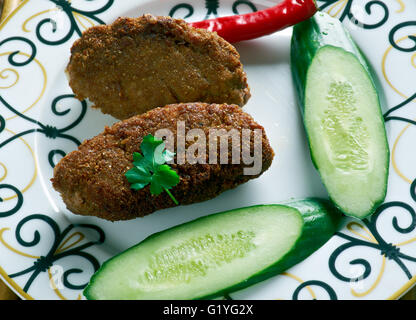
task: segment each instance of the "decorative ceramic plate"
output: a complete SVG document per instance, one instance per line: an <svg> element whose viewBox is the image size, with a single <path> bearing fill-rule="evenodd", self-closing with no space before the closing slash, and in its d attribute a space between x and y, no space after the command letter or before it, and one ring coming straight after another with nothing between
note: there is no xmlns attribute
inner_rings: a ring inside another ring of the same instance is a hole
<svg viewBox="0 0 416 320"><path fill-rule="evenodd" d="M256 11L276 3L264 0L173 0L155 1L147 0L125 1L103 0L25 0L0 26L0 275L19 296L26 299L83 299L82 290L102 262L155 232L208 214L243 206L272 203L311 196L328 197L311 162L289 69L289 44L291 28L270 36L236 45L245 68L253 96L244 108L265 128L276 156L271 168L259 178L206 202L163 210L146 217L124 222L113 223L96 218L75 215L67 210L58 193L53 190L50 182L55 164L67 153L75 149L84 139L92 137L117 120L90 108L89 103L75 100L64 73L72 44L89 26L111 22L120 16L139 16L145 13L168 15L193 21L219 16ZM377 73L385 93L384 113L391 152L390 174L386 201L369 220L360 221L345 218L342 227L325 246L304 261L281 275L230 295L234 299L395 299L405 293L416 281L416 168L415 164L416 114L415 102L416 62L416 2L412 0L322 0L317 2L321 9L342 20L366 55Z"/></svg>

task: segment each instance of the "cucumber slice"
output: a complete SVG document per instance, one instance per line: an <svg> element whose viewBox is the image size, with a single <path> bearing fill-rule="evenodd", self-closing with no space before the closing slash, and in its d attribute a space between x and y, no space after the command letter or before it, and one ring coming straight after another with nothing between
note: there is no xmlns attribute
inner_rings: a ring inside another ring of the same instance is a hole
<svg viewBox="0 0 416 320"><path fill-rule="evenodd" d="M252 284L278 274L304 259L325 243L336 230L341 214L328 200L309 199L284 205L262 205L232 210L204 217L155 234L106 262L102 266L93 276L89 284L84 291L84 295L89 299L183 299L212 298L228 292L247 287Z"/></svg>
<svg viewBox="0 0 416 320"><path fill-rule="evenodd" d="M362 219L372 214L379 204L383 202L386 196L389 161L389 149L377 91L375 87L375 80L365 58L342 25L340 21L324 13L318 13L312 18L294 27L291 51L291 62L293 77L301 102L305 129L307 133L311 156L331 199L341 211L347 215Z"/></svg>

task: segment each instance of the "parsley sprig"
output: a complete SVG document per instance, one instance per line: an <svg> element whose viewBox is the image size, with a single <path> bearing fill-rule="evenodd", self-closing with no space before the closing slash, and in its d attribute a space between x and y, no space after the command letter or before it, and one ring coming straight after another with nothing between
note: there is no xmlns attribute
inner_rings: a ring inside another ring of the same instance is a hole
<svg viewBox="0 0 416 320"><path fill-rule="evenodd" d="M150 191L152 195L158 195L165 191L177 206L178 202L168 189L170 189L178 184L180 180L179 176L170 166L164 163L172 160L175 154L166 149L165 148L165 142L161 139L159 139L150 134L144 137L140 147L142 154L138 152L133 152L133 167L124 174L130 184L131 189L137 190L141 189L150 184Z"/></svg>

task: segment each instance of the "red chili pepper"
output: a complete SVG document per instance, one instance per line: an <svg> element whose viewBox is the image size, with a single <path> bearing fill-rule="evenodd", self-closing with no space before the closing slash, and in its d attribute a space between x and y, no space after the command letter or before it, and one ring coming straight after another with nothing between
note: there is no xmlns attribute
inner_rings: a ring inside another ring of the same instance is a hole
<svg viewBox="0 0 416 320"><path fill-rule="evenodd" d="M252 13L232 16L220 17L219 18L190 23L193 27L205 29L216 32L223 38L232 43L256 38L270 34L296 24L309 18L316 13L317 7L314 0L283 0L282 2L273 7Z"/></svg>

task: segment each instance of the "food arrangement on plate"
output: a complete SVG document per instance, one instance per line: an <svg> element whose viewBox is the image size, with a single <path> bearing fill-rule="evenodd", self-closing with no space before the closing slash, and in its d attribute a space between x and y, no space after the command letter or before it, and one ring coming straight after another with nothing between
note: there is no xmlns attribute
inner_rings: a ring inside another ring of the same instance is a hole
<svg viewBox="0 0 416 320"><path fill-rule="evenodd" d="M111 221L126 220L144 216L161 209L205 201L267 172L275 156L263 127L244 111L244 105L251 95L238 53L230 43L262 36L295 24L291 46L291 69L301 108L312 160L328 192L330 200L311 198L279 204L246 207L207 216L155 234L104 263L92 278L84 293L88 299L187 299L212 298L243 288L281 273L306 258L329 240L338 228L342 214L361 219L369 217L384 200L387 186L389 152L376 81L362 53L339 21L322 12L318 12L313 0L296 1L286 0L272 8L246 15L226 17L189 24L182 20L146 14L138 18L119 18L112 25L95 26L84 32L71 48L71 57L66 70L70 85L78 100L89 99L96 107L120 120L97 136L82 143L78 149L65 156L55 167L52 183L70 211L77 214L95 216ZM185 138L191 131L193 140Z"/></svg>

